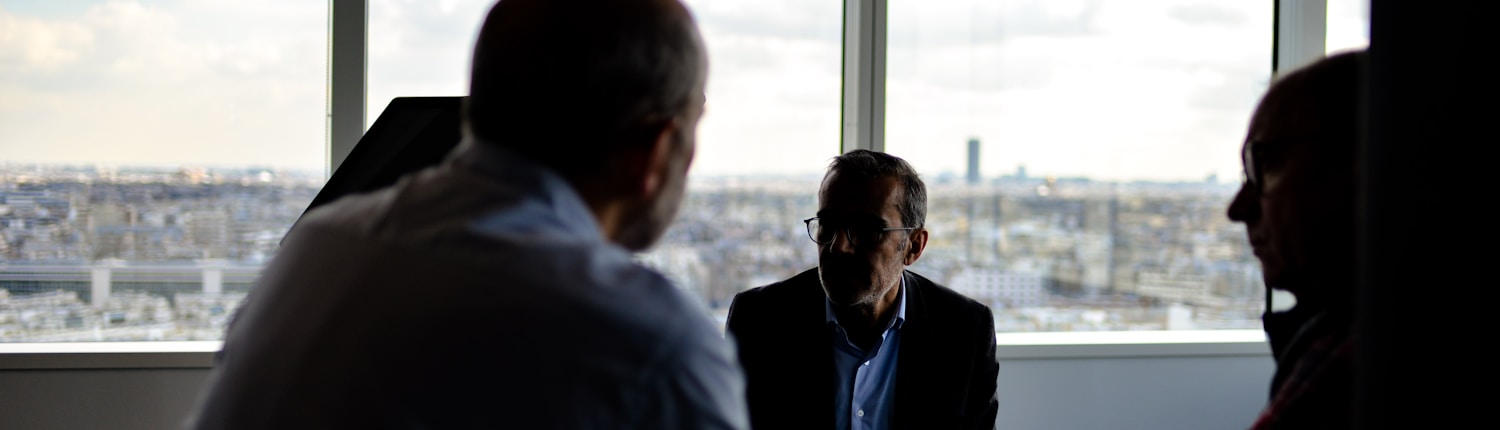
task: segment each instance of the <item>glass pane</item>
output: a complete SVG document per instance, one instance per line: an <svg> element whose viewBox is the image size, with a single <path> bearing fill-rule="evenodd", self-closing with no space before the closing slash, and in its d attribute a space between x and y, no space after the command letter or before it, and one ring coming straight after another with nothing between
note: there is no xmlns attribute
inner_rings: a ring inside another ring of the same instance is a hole
<svg viewBox="0 0 1500 430"><path fill-rule="evenodd" d="M1328 0L1325 45L1327 54L1346 50L1363 48L1368 46L1369 32L1369 0Z"/></svg>
<svg viewBox="0 0 1500 430"><path fill-rule="evenodd" d="M462 96L468 93L468 73L473 44L484 17L495 0L451 0L438 2L423 0L373 0L369 2L367 36L367 102L366 127L372 124L393 98L408 96Z"/></svg>
<svg viewBox="0 0 1500 430"><path fill-rule="evenodd" d="M1249 251L1242 226L1229 222L1223 214L1239 179L1238 151L1251 111L1270 79L1272 4L1231 0L1179 1L931 0L890 2L889 16L886 150L911 161L928 178L931 243L914 270L993 306L999 331L1032 331L1255 328L1264 305L1258 264Z"/></svg>
<svg viewBox="0 0 1500 430"><path fill-rule="evenodd" d="M709 52L710 69L705 116L699 124L698 149L690 175L689 193L678 219L657 247L639 257L643 263L659 268L683 288L703 298L722 320L734 292L782 279L816 265L816 245L807 239L801 219L812 216L822 170L839 149L842 2L797 0L688 0ZM444 1L376 1L371 3L368 123L373 121L392 97L466 95L469 61L475 35L492 0Z"/></svg>
<svg viewBox="0 0 1500 430"><path fill-rule="evenodd" d="M227 319L287 230L324 181L327 3L299 1L101 1L9 1L0 7L0 238L0 342L220 339Z"/></svg>
<svg viewBox="0 0 1500 430"><path fill-rule="evenodd" d="M697 20L709 52L710 69L705 116L700 124L698 153L690 175L689 194L675 224L655 249L642 256L644 262L658 268L683 287L703 298L722 323L734 293L785 279L817 264L816 244L809 239L802 220L816 214L816 193L826 164L839 153L842 2L822 0L686 0Z"/></svg>

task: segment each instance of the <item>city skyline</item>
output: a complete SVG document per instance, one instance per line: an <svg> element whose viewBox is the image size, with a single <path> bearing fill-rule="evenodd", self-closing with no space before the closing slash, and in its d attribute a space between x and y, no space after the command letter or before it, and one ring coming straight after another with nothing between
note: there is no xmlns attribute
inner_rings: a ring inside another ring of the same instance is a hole
<svg viewBox="0 0 1500 430"><path fill-rule="evenodd" d="M320 178L252 169L143 169L41 168L0 163L0 291L0 340L206 339L219 335L225 318L276 253L280 239L321 187ZM1250 254L1242 227L1224 218L1224 207L1236 187L1205 182L1129 183L1013 175L971 185L959 176L929 182L928 223L932 240L912 270L992 306L1000 331L1117 330L1251 327L1264 304L1258 266ZM744 289L781 280L817 264L816 250L800 221L816 212L818 176L702 178L692 185L678 215L656 248L637 254L640 263L656 268L722 318L731 297Z"/></svg>

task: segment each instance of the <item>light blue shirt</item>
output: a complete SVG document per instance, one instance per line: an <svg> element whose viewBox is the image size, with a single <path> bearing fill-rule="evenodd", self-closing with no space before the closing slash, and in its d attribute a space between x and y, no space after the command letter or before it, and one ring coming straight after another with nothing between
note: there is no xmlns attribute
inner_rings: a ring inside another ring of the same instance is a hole
<svg viewBox="0 0 1500 430"><path fill-rule="evenodd" d="M836 381L835 421L837 430L880 430L890 428L894 402L897 362L901 328L904 322L906 304L904 274L898 295L896 314L870 352L862 350L853 343L833 312L832 303L825 300L825 307L834 357Z"/></svg>
<svg viewBox="0 0 1500 430"><path fill-rule="evenodd" d="M743 377L732 346L717 330L703 305L605 239L586 203L563 177L509 150L470 140L463 142L442 166L409 175L388 189L345 198L316 209L297 224L231 324L221 357L188 428L512 428L737 430L747 428Z"/></svg>

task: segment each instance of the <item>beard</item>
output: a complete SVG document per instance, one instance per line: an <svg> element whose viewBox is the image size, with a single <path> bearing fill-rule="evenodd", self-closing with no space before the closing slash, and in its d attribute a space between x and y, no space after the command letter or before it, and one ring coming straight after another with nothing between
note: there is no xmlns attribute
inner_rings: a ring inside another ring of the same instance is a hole
<svg viewBox="0 0 1500 430"><path fill-rule="evenodd" d="M678 186L676 191L672 192L670 196L666 195L659 197L632 214L631 219L618 233L616 242L628 250L634 252L644 251L652 247L662 236L670 225L678 210L684 192Z"/></svg>
<svg viewBox="0 0 1500 430"><path fill-rule="evenodd" d="M651 248L663 235L674 219L685 196L686 176L687 167L684 161L674 160L669 163L667 175L657 196L639 207L628 215L627 221L616 235L615 242L632 252L640 252ZM675 145L683 145L680 141Z"/></svg>
<svg viewBox="0 0 1500 430"><path fill-rule="evenodd" d="M867 260L854 255L824 255L820 256L819 279L827 297L833 304L843 306L861 306L874 305L900 283L899 279L905 266L898 261L891 261L876 267Z"/></svg>

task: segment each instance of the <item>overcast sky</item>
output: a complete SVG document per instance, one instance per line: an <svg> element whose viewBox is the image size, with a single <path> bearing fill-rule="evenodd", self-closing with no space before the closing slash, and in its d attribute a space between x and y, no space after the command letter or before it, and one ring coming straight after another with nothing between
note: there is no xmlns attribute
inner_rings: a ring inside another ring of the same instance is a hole
<svg viewBox="0 0 1500 430"><path fill-rule="evenodd" d="M1271 8L1267 2L1163 0L1095 1L1083 0L928 0L890 2L887 149L929 175L964 172L967 138L982 140L981 168L987 176L1009 173L1023 163L1032 175L1088 176L1100 179L1200 180L1214 173L1224 182L1238 180L1236 153L1250 110L1269 80ZM276 166L318 170L323 163L327 18L327 3L304 0L117 0L84 2L0 0L0 161L130 165ZM805 0L689 0L710 49L709 107L700 131L695 174L817 173L838 150L841 2ZM370 0L368 122L395 96L463 95L470 48L489 0ZM1365 32L1362 1L1330 1L1329 49L1362 45Z"/></svg>

